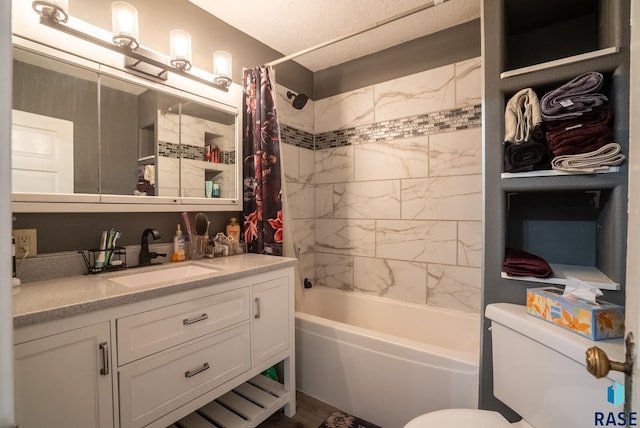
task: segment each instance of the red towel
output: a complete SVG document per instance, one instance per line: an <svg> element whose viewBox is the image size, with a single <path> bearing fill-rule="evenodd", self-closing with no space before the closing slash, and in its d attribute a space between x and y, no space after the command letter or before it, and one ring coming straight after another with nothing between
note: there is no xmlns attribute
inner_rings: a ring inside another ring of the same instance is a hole
<svg viewBox="0 0 640 428"><path fill-rule="evenodd" d="M510 248L506 248L502 271L511 276L531 276L539 278L547 278L553 275L552 269L546 261L540 257L522 250Z"/></svg>
<svg viewBox="0 0 640 428"><path fill-rule="evenodd" d="M613 142L612 130L611 129L613 121L613 110L610 105L606 103L587 112L578 117L564 120L544 122L546 140L549 148L555 156L586 153L596 150L609 143Z"/></svg>

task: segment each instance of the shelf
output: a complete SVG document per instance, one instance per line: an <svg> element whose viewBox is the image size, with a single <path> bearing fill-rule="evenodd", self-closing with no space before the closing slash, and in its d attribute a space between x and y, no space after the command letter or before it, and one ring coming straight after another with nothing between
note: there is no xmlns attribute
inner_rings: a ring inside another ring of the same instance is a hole
<svg viewBox="0 0 640 428"><path fill-rule="evenodd" d="M557 170L543 170L533 171L514 173L501 173L501 178L506 179L518 178L535 177L569 176L582 175L605 174L612 173L616 173L620 171L620 167L614 166L610 167L606 170L594 172L589 172L577 171L573 172Z"/></svg>
<svg viewBox="0 0 640 428"><path fill-rule="evenodd" d="M503 72L500 75L500 79L504 79L529 73L549 69L592 59L599 58L621 52L617 46L603 49L560 59L546 62L529 66Z"/></svg>
<svg viewBox="0 0 640 428"><path fill-rule="evenodd" d="M248 428L257 426L277 410L286 404L289 393L285 391L283 385L262 375L258 375L243 384L206 405L177 422L183 428L215 428L219 426L238 428Z"/></svg>
<svg viewBox="0 0 640 428"><path fill-rule="evenodd" d="M620 290L620 284L612 281L598 269L594 267L572 265L554 264L550 264L555 276L551 278L538 278L530 276L520 277L510 276L504 272L501 272L501 277L507 279L520 281L542 283L542 284L565 285L569 277L574 277L584 282L604 290Z"/></svg>

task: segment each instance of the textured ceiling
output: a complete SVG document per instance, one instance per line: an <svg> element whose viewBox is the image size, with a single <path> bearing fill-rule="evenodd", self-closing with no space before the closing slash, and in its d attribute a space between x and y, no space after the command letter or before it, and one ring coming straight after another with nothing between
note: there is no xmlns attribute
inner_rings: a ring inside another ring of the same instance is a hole
<svg viewBox="0 0 640 428"><path fill-rule="evenodd" d="M385 19L425 4L425 0L246 0L240 2L215 0L188 0L225 22L276 50L286 55L370 26ZM421 37L480 17L480 0L451 0L432 8L380 27L360 35L299 57L295 61L312 71L317 71Z"/></svg>

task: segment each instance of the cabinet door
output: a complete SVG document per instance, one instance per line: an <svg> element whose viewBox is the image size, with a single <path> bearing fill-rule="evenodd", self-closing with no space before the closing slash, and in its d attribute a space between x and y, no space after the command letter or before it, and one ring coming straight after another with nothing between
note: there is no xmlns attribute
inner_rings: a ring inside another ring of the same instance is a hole
<svg viewBox="0 0 640 428"><path fill-rule="evenodd" d="M19 344L14 347L16 411L17 421L21 428L30 428L113 427L112 384L110 369L109 346L110 332L108 323L103 323Z"/></svg>
<svg viewBox="0 0 640 428"><path fill-rule="evenodd" d="M253 348L254 366L259 364L289 347L290 334L289 330L290 326L289 284L288 277L283 277L253 285L254 312L253 317Z"/></svg>

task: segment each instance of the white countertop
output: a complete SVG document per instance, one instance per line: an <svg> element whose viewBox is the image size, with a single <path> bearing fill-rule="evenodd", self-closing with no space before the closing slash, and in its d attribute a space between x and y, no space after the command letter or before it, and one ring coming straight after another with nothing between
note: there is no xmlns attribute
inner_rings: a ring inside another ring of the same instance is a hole
<svg viewBox="0 0 640 428"><path fill-rule="evenodd" d="M253 254L245 254L213 259L203 259L179 263L165 263L161 265L123 270L93 275L84 275L30 283L15 288L13 299L13 314L14 328L26 326L140 301L224 282L295 265L297 259L282 257ZM129 274L137 274L152 270L170 269L177 266L191 263L211 267L217 270L206 276L188 280L164 281L133 288L118 284L110 279Z"/></svg>

